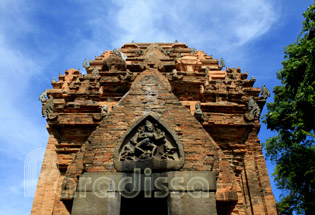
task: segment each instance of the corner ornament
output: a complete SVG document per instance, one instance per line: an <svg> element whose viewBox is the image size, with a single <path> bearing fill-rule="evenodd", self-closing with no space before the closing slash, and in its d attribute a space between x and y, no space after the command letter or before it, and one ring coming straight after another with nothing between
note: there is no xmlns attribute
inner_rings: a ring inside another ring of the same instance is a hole
<svg viewBox="0 0 315 215"><path fill-rule="evenodd" d="M183 148L176 135L172 130L158 119L150 115L143 117L130 128L123 137L117 147L114 156L114 166L119 171L127 171L125 172L133 171L134 168L142 168L140 169L150 168L153 170L176 170L181 168L184 162L184 157Z"/></svg>

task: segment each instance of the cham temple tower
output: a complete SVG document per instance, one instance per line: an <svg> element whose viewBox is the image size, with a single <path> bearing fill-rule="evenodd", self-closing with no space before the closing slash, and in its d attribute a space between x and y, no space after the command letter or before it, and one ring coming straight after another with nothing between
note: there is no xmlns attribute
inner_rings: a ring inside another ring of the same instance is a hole
<svg viewBox="0 0 315 215"><path fill-rule="evenodd" d="M32 215L91 214L106 214L121 215L126 214L193 215L213 214L226 215L276 215L277 211L258 135L260 128L259 116L270 92L264 86L260 89L253 87L256 78L247 79L247 72L242 73L240 68L225 68L223 59L219 61L201 51L189 48L185 43L132 43L125 44L118 50L106 51L100 56L83 64L87 74L82 74L79 70L69 69L52 81L53 88L43 92L40 97L43 115L46 119L49 138L31 213Z"/></svg>

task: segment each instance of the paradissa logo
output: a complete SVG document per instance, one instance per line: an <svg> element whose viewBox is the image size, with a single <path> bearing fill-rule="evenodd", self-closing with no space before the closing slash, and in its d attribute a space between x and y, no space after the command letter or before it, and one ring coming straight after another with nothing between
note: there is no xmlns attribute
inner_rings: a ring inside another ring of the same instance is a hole
<svg viewBox="0 0 315 215"><path fill-rule="evenodd" d="M147 167L141 175L141 169L135 168L133 174L121 174L118 181L116 177L106 176L95 177L85 176L81 176L79 183L79 191L78 193L80 197L86 197L86 192L93 192L98 198L115 198L118 193L126 198L135 198L142 190L145 198L162 198L166 197L170 194L173 197L180 197L186 194L193 198L204 198L209 197L209 192L210 188L208 180L204 177L196 176L189 177L179 176L162 176L162 174L154 173L152 175L152 170Z"/></svg>

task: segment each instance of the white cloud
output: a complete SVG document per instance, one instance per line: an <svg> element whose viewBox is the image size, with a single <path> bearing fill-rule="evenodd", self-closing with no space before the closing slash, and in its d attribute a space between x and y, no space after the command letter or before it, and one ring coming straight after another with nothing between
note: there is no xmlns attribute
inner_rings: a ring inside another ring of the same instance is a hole
<svg viewBox="0 0 315 215"><path fill-rule="evenodd" d="M42 138L47 136L46 130L33 122L39 123L34 118L34 114L37 109L33 107L40 106L40 102L31 97L33 87L31 83L35 76L41 76L42 70L42 66L40 62L36 62L34 56L28 55L26 50L20 50L18 47L18 42L14 40L32 30L31 23L27 22L28 18L29 7L22 1L2 1L0 7L3 12L0 16L1 17L0 40L0 57L1 61L0 68L1 73L0 86L0 98L1 102L0 109L0 125L1 135L0 139L1 143L0 151L10 157L17 159L23 160L26 153L30 150L41 145ZM11 32L9 29L13 29ZM40 116L40 111L38 115Z"/></svg>
<svg viewBox="0 0 315 215"><path fill-rule="evenodd" d="M187 1L180 0L168 1L152 1L140 0L138 1L112 1L118 6L118 10L111 13L111 19L116 25L116 39L113 40L113 46L119 47L122 44L134 40L137 42L172 42L176 39L182 42L199 46L204 44L215 47L218 49L228 49L242 45L260 36L269 30L273 23L277 19L275 9L269 0L255 0L249 1L245 0L235 1L231 0L227 1Z"/></svg>

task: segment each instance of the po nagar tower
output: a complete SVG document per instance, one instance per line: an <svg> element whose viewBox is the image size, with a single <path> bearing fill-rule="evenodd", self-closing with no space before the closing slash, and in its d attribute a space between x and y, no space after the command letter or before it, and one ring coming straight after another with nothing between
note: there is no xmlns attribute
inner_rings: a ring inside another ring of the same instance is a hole
<svg viewBox="0 0 315 215"><path fill-rule="evenodd" d="M47 120L47 128L49 135L47 147L31 213L35 215L52 214L170 214L174 215L181 214L240 214L270 215L277 214L276 203L271 188L265 162L257 135L260 129L259 116L268 95L268 90L253 87L255 78L247 79L247 72L242 73L239 68L227 68L223 71L224 65L202 51L191 49L184 43L126 43L118 50L106 51L100 56L84 64L87 74L83 75L79 70L72 69L66 70L64 75L58 75L59 81L52 80L53 89L46 90L41 96L43 115Z"/></svg>

